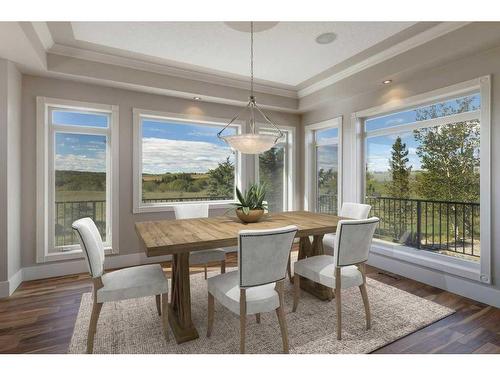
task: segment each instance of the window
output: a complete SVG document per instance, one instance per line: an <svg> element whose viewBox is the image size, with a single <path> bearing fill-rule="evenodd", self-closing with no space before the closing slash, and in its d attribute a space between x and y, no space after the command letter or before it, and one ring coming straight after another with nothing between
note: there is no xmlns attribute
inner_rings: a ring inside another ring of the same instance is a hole
<svg viewBox="0 0 500 375"><path fill-rule="evenodd" d="M341 184L340 179L341 154L339 141L341 137L340 133L341 117L318 124L310 125L306 127L306 145L307 149L306 166L306 197L306 208L322 213L337 214L340 201L340 188Z"/></svg>
<svg viewBox="0 0 500 375"><path fill-rule="evenodd" d="M261 183L265 183L267 191L266 198L270 212L281 212L293 209L293 189L294 185L293 180L294 176L293 174L294 154L293 149L295 128L279 126L284 134L282 138L269 150L256 156L256 179ZM276 130L260 127L259 132L263 133L276 134Z"/></svg>
<svg viewBox="0 0 500 375"><path fill-rule="evenodd" d="M217 138L217 133L226 125L220 122L208 121L191 121L149 111L134 109L135 154L134 212L140 212L170 209L173 204L186 203L197 201L211 202L213 204L223 204L235 200L235 187L240 181L240 165L239 156L223 141ZM239 124L226 128L225 134L235 134L241 130Z"/></svg>
<svg viewBox="0 0 500 375"><path fill-rule="evenodd" d="M117 236L117 224L118 216L112 214L118 208L113 202L117 168L117 141L113 142L112 134L117 120L117 107L44 98L38 98L38 143L38 198L40 202L38 216L38 245L37 256L39 262L82 256L78 239L71 227L72 222L83 217L91 217L98 228L108 252L117 252L117 244L113 244L113 235Z"/></svg>
<svg viewBox="0 0 500 375"><path fill-rule="evenodd" d="M490 224L489 203L490 199L489 102L489 76L407 100L407 105L385 113L377 109L364 111L355 115L362 118L359 124L364 145L363 190L363 200L372 206L371 214L382 219L374 237L387 243L398 245L400 250L424 259L424 265L439 264L440 268L459 264L460 268L449 271L466 277L464 270L472 270L473 277L486 282L490 281L490 247L489 238Z"/></svg>

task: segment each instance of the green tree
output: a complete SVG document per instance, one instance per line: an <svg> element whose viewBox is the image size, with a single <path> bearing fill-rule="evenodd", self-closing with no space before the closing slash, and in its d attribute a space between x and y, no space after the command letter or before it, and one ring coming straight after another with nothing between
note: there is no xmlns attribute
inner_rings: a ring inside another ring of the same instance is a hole
<svg viewBox="0 0 500 375"><path fill-rule="evenodd" d="M207 173L209 177L208 182L208 195L211 197L223 197L232 198L234 195L234 164L230 160L228 156L224 162L219 163L217 167L213 169L210 169Z"/></svg>
<svg viewBox="0 0 500 375"><path fill-rule="evenodd" d="M266 184L266 198L271 212L278 212L283 211L283 189L284 155L284 149L281 147L274 147L259 155L259 176L260 182Z"/></svg>
<svg viewBox="0 0 500 375"><path fill-rule="evenodd" d="M414 136L418 143L417 154L421 160L422 172L418 175L416 187L419 195L426 199L471 202L479 201L479 158L480 128L478 119L453 123L448 125L414 130ZM473 104L470 96L456 101L455 106L445 104L435 105L417 111L417 121L424 120L477 109Z"/></svg>
<svg viewBox="0 0 500 375"><path fill-rule="evenodd" d="M402 142L401 137L398 136L395 141L392 147L391 156L389 160L389 166L390 164L389 172L391 176L391 180L387 186L387 191L389 196L397 198L408 198L410 195L410 176L412 167L408 165L409 160L408 156L409 152L405 143Z"/></svg>

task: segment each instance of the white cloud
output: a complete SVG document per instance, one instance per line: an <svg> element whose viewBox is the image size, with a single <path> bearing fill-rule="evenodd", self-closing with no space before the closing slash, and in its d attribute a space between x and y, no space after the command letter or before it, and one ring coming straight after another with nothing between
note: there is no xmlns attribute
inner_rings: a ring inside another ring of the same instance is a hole
<svg viewBox="0 0 500 375"><path fill-rule="evenodd" d="M105 153L100 151L96 153L93 157L85 156L87 155L65 154L57 154L55 160L55 165L57 170L87 171L98 172L104 172L106 169L106 164Z"/></svg>
<svg viewBox="0 0 500 375"><path fill-rule="evenodd" d="M143 138L143 173L153 173L151 174L170 172L205 172L209 169L216 168L219 162L223 161L230 155L234 162L234 158L229 148L220 146L209 142L173 140L158 138Z"/></svg>

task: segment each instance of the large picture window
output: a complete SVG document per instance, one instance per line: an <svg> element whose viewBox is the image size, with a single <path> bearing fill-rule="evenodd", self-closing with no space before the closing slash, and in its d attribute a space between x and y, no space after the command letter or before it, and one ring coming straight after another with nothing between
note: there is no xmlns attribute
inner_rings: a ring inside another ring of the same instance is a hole
<svg viewBox="0 0 500 375"><path fill-rule="evenodd" d="M480 113L481 98L479 92L434 103L426 106L405 110L385 116L365 119L366 141L366 176L365 180L366 202L372 205L372 214L380 217L381 223L377 232L378 238L447 255L478 261L480 256Z"/></svg>
<svg viewBox="0 0 500 375"><path fill-rule="evenodd" d="M38 103L39 108L38 167L39 201L40 199L38 230L39 241L38 260L42 261L82 255L78 239L70 225L79 218L88 217L92 218L96 224L108 251L113 252L113 224L117 217L113 217L113 204L112 200L114 183L113 164L118 163L113 159L112 132L117 115L115 107L45 98L39 98Z"/></svg>
<svg viewBox="0 0 500 375"><path fill-rule="evenodd" d="M294 128L286 128L281 126L280 128L284 135L271 149L261 154L256 157L256 176L258 181L265 184L267 193L266 198L270 212L281 212L291 210L293 206L293 167L294 132ZM277 134L274 130L260 127L259 133Z"/></svg>
<svg viewBox="0 0 500 375"><path fill-rule="evenodd" d="M176 118L147 111L134 110L135 143L135 211L161 210L175 204L199 201L208 201L216 204L235 200L235 186L239 180L240 166L238 155L224 142L216 137L225 124L211 121L195 121ZM235 125L224 130L227 134L239 132L239 126Z"/></svg>

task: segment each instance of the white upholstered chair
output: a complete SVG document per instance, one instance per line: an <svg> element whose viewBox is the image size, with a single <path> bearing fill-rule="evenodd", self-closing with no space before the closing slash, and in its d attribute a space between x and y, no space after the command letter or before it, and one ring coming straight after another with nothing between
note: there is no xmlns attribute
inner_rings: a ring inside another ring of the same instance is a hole
<svg viewBox="0 0 500 375"><path fill-rule="evenodd" d="M225 273L225 250L221 248L213 249L190 252L190 265L204 265L204 271L205 279L207 279L207 264L211 262L220 262L221 266L221 273ZM175 205L174 210L176 219L181 219L204 218L209 216L209 204L184 204L182 205Z"/></svg>
<svg viewBox="0 0 500 375"><path fill-rule="evenodd" d="M297 261L294 265L295 274L303 277L330 288L334 288L335 292L337 323L337 338L341 340L341 290L357 286L360 290L364 305L366 317L366 328L371 329L371 321L370 310L366 286L365 267L374 233L379 222L377 217L360 220L340 220L337 227L334 256L324 255L314 256ZM297 311L300 293L300 277L294 277L294 300L293 311Z"/></svg>
<svg viewBox="0 0 500 375"><path fill-rule="evenodd" d="M244 230L239 232L238 255L238 270L208 278L208 320L207 337L211 336L214 320L214 299L218 300L221 304L240 317L240 352L244 354L245 346L246 316L256 314L257 323L260 323L260 313L276 311L281 331L284 352L288 354L288 336L283 305L283 290L289 253L297 230L297 226L288 226L280 228L267 230Z"/></svg>
<svg viewBox="0 0 500 375"><path fill-rule="evenodd" d="M158 313L162 318L164 336L168 338L167 332L168 320L167 314L168 294L168 280L159 264L151 264L127 268L105 273L104 268L104 249L101 236L94 222L89 218L83 218L73 222L72 227L77 233L81 247L86 259L93 283L93 304L87 339L87 353L92 353L95 334L100 313L103 303L150 296L156 296L156 304Z"/></svg>
<svg viewBox="0 0 500 375"><path fill-rule="evenodd" d="M357 203L345 202L342 206L339 216L344 218L355 219L367 219L371 209L371 205ZM324 253L328 255L333 255L334 246L335 240L335 234L331 233L332 234L326 234L323 239L323 243Z"/></svg>

